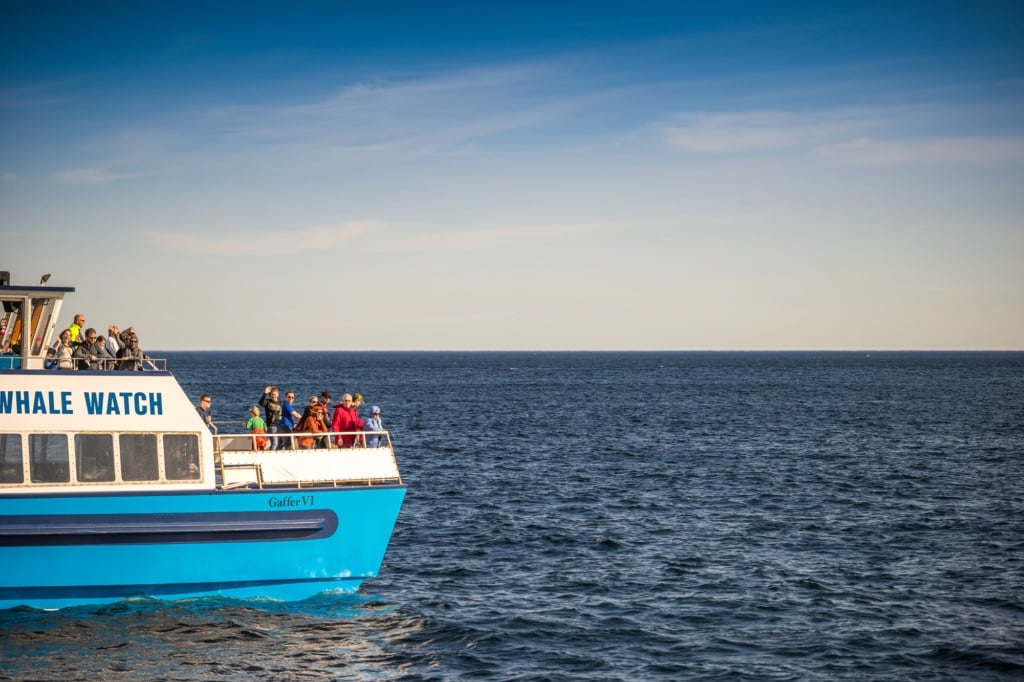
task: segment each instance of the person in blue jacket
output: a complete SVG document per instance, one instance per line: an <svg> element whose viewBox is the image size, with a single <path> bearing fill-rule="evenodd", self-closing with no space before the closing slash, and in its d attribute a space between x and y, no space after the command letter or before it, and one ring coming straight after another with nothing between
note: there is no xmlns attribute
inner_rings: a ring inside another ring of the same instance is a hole
<svg viewBox="0 0 1024 682"><path fill-rule="evenodd" d="M294 391L288 391L285 395L285 400L281 403L282 415L278 427L278 433L289 434L294 433L295 428L302 416L301 412L294 408L293 403L295 396ZM280 437L277 448L280 449L296 449L291 435Z"/></svg>
<svg viewBox="0 0 1024 682"><path fill-rule="evenodd" d="M372 406L371 415L365 422L364 429L366 432L366 447L382 447L385 443L385 437L381 434L376 434L371 432L384 430L382 425L381 416L381 410L379 406Z"/></svg>

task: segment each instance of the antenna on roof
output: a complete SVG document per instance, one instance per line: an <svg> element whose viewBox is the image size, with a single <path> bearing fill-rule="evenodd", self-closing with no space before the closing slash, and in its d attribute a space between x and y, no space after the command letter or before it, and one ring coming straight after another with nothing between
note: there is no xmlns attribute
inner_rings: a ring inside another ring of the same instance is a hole
<svg viewBox="0 0 1024 682"><path fill-rule="evenodd" d="M48 273L43 275L40 281L40 286L44 285L50 278L52 274Z"/></svg>

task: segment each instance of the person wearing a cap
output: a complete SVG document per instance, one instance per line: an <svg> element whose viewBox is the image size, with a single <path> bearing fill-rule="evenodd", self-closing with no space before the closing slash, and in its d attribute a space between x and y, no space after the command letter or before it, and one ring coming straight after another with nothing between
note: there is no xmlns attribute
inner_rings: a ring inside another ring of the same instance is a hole
<svg viewBox="0 0 1024 682"><path fill-rule="evenodd" d="M383 430L380 407L374 405L371 410L371 416L366 419L364 430L368 432L365 437L367 447L380 447L384 445L384 438L382 434L371 432L378 432Z"/></svg>

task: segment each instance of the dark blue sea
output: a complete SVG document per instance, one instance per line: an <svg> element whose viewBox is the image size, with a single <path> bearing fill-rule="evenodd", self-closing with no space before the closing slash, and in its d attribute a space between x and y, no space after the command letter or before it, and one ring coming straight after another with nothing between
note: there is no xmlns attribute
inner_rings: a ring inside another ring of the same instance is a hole
<svg viewBox="0 0 1024 682"><path fill-rule="evenodd" d="M325 595L297 604L205 600L175 603L146 600L54 612L19 609L0 612L0 680L1024 680L1024 353L812 352L777 353L677 352L282 353L162 353L192 399L209 392L221 431L238 430L267 383L305 395L359 391L383 412L409 491L379 576L353 595Z"/></svg>

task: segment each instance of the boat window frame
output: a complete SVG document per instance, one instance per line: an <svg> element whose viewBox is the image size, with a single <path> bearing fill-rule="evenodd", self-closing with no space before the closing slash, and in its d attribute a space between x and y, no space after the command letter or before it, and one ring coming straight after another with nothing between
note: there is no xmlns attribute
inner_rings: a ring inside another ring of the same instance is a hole
<svg viewBox="0 0 1024 682"><path fill-rule="evenodd" d="M189 431L162 432L158 431L140 431L84 432L1 432L0 439L3 445L0 456L6 456L18 452L9 462L0 461L0 466L14 471L20 465L13 459L20 457L21 480L0 481L0 491L5 490L55 486L78 488L101 486L125 486L205 484L215 471L208 471L203 461L202 433ZM126 479L123 474L122 436L132 436L155 440L157 478ZM113 477L105 480L83 480L79 455L84 450L83 443L96 438L109 438L112 448ZM43 463L56 470L58 475L45 476ZM168 453L180 459L176 462L168 462ZM67 480L56 480L67 469ZM45 452L37 451L41 444L47 448ZM44 461L47 456L52 460L55 453L57 461ZM34 446L38 455L33 458Z"/></svg>
<svg viewBox="0 0 1024 682"><path fill-rule="evenodd" d="M60 432L29 433L28 451L29 469L29 483L43 485L70 484L72 467L71 462L71 445L68 433ZM62 480L55 476L45 477L46 471L52 471L59 475L63 472L65 476ZM51 443L58 447L50 447ZM57 460L52 462L51 456ZM58 446L63 441L63 447ZM38 442L42 447L37 446Z"/></svg>
<svg viewBox="0 0 1024 682"><path fill-rule="evenodd" d="M0 486L24 485L26 481L26 463L25 450L21 433L15 433L1 432L0 437ZM18 480L6 480L5 471L17 471L19 475ZM9 456L16 449L17 460Z"/></svg>
<svg viewBox="0 0 1024 682"><path fill-rule="evenodd" d="M80 432L73 435L75 469L75 483L111 483L117 481L117 457L114 450L114 439L112 433ZM109 470L109 477L105 478L101 477L86 479L84 475L87 456L93 460L90 469L101 473ZM100 462L96 460L96 455L107 456L107 461ZM94 448L101 451L96 452Z"/></svg>
<svg viewBox="0 0 1024 682"><path fill-rule="evenodd" d="M161 464L158 449L159 440L157 433L147 432L118 432L117 436L121 481L128 483L159 483L161 478ZM128 478L125 472L126 466L125 445L136 439L141 446L138 450L131 450L132 463L128 468L134 477L136 467L146 477ZM151 461L144 461L143 457Z"/></svg>

